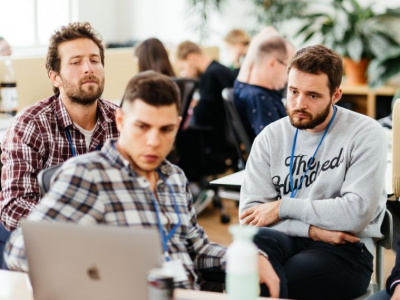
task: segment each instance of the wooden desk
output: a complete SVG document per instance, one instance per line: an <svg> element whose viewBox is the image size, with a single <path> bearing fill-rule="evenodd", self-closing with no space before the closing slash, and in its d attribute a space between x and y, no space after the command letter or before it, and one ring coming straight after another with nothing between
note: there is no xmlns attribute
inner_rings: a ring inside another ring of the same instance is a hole
<svg viewBox="0 0 400 300"><path fill-rule="evenodd" d="M343 93L342 97L343 101L348 101L354 103L356 106L356 111L367 115L373 118L376 118L376 104L378 96L382 96L393 97L394 93L396 92L396 88L392 86L384 86L376 89L372 89L365 85L346 85L344 82L341 86Z"/></svg>
<svg viewBox="0 0 400 300"><path fill-rule="evenodd" d="M174 292L174 299L177 300L205 300L203 299L212 300L227 300L228 298L227 294L222 293L218 293L201 291L197 291L180 289L176 289ZM269 298L261 297L258 299L267 299L274 300L272 299L278 300L275 298Z"/></svg>
<svg viewBox="0 0 400 300"><path fill-rule="evenodd" d="M29 282L29 278L27 273L11 271L0 270L0 299L15 300L33 300L32 290ZM201 291L178 289L174 290L174 299L177 300L221 300L228 299L227 294ZM263 299L278 300L273 298L260 298L258 299Z"/></svg>

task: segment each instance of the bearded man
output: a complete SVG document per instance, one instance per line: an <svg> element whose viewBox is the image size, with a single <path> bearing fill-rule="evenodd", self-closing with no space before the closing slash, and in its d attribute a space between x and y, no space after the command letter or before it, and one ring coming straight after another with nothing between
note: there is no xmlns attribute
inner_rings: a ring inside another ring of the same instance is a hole
<svg viewBox="0 0 400 300"><path fill-rule="evenodd" d="M326 47L319 45L300 49L288 64L288 85L286 109L288 116L269 125L256 137L246 167L240 198L240 218L242 223L260 227L255 240L256 245L268 254L271 263L280 279L281 298L300 299L353 299L365 293L368 287L373 269L374 240L382 237L380 230L386 207L385 175L387 143L382 127L373 119L335 105L342 96L341 83L343 71L342 57Z"/></svg>
<svg viewBox="0 0 400 300"><path fill-rule="evenodd" d="M20 218L28 215L35 207L42 197L37 177L38 173L43 169L62 163L72 157L100 149L107 139L119 137L115 119L116 105L100 98L104 88L104 49L100 38L89 23L72 23L62 27L51 36L46 61L46 66L49 78L53 86L54 95L22 110L15 118L6 133L1 145L2 150L1 159L3 164L1 184L2 188L0 195L0 214L1 222L7 230L12 231L18 227ZM0 229L6 235L5 228Z"/></svg>

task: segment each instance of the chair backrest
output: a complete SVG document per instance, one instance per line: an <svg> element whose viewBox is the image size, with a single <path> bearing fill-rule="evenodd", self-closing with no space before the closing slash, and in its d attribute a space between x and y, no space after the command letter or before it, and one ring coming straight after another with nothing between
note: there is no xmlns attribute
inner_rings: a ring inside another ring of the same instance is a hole
<svg viewBox="0 0 400 300"><path fill-rule="evenodd" d="M38 175L38 180L41 191L42 196L43 196L49 191L51 183L51 179L53 175L62 164L58 164L60 165L55 165L50 167L46 169L41 170Z"/></svg>
<svg viewBox="0 0 400 300"><path fill-rule="evenodd" d="M181 129L185 122L190 104L193 98L193 95L198 86L198 80L186 78L173 78L174 81L178 86L180 90L181 96L181 106L180 115L182 119L180 126L180 130Z"/></svg>
<svg viewBox="0 0 400 300"><path fill-rule="evenodd" d="M390 211L386 208L384 219L381 226L381 231L384 236L383 239L377 241L376 246L375 269L377 289L376 288L375 292L380 290L384 288L385 281L384 280L384 252L383 248L388 249L392 249L393 237L393 219Z"/></svg>
<svg viewBox="0 0 400 300"><path fill-rule="evenodd" d="M400 197L400 99L397 99L394 104L393 108L392 117L392 123L393 121L392 128L393 139L392 156L392 181L393 193L396 197Z"/></svg>
<svg viewBox="0 0 400 300"><path fill-rule="evenodd" d="M388 209L386 209L385 212L385 216L381 226L381 231L384 236L384 238L378 241L377 242L377 246L378 245L386 249L390 249L392 248L393 238L393 220L392 215Z"/></svg>
<svg viewBox="0 0 400 300"><path fill-rule="evenodd" d="M247 134L240 117L237 111L234 103L234 99L233 88L225 88L222 92L222 97L223 97L226 116L227 122L231 132L239 157L239 164L238 166L239 170L244 169L244 167L251 149L252 144Z"/></svg>

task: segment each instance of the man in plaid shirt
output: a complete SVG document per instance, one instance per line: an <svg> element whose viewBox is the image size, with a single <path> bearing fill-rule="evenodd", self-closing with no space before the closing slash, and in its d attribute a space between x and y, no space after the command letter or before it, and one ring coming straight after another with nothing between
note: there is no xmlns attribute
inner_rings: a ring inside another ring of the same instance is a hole
<svg viewBox="0 0 400 300"><path fill-rule="evenodd" d="M199 285L197 271L217 271L225 268L225 248L209 241L204 231L198 224L187 180L182 170L165 159L172 147L181 119L179 115L179 89L169 77L153 71L146 71L132 78L127 87L122 108L116 112L116 120L120 135L119 139L108 141L101 150L68 160L56 173L50 190L27 218L31 220L51 222L67 221L82 224L108 224L116 226L125 226L158 228L164 252L166 264L174 271L176 287L197 289ZM6 247L6 261L9 269L27 271L28 267L25 255L23 238L21 228L12 233L9 243ZM260 282L267 283L273 296L279 296L279 281L270 263L263 255L259 255Z"/></svg>
<svg viewBox="0 0 400 300"><path fill-rule="evenodd" d="M20 112L15 118L6 133L1 145L2 150L1 159L3 164L1 181L2 189L0 193L0 219L4 227L0 226L0 254L9 233L4 229L13 230L17 228L20 218L28 215L40 201L41 197L37 176L41 170L61 163L74 156L101 149L107 139L118 137L118 132L115 121L115 111L118 106L100 98L104 88L104 51L101 40L93 30L89 23L72 23L67 26L62 27L53 34L50 40L46 63L47 71L55 94Z"/></svg>

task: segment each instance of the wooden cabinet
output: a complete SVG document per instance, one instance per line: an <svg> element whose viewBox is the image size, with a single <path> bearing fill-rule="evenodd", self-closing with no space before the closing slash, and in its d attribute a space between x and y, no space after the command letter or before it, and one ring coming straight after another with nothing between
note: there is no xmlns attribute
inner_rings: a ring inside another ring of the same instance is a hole
<svg viewBox="0 0 400 300"><path fill-rule="evenodd" d="M342 84L341 88L343 92L342 100L340 100L338 104L340 105L347 106L344 104L348 104L349 108L361 113L365 114L373 118L378 118L386 116L390 113L390 107L393 96L396 91L396 87L391 86L387 86L381 87L377 89L372 89L365 85L350 85ZM383 107L384 111L388 111L388 113L383 112L383 116L378 114L377 107Z"/></svg>

